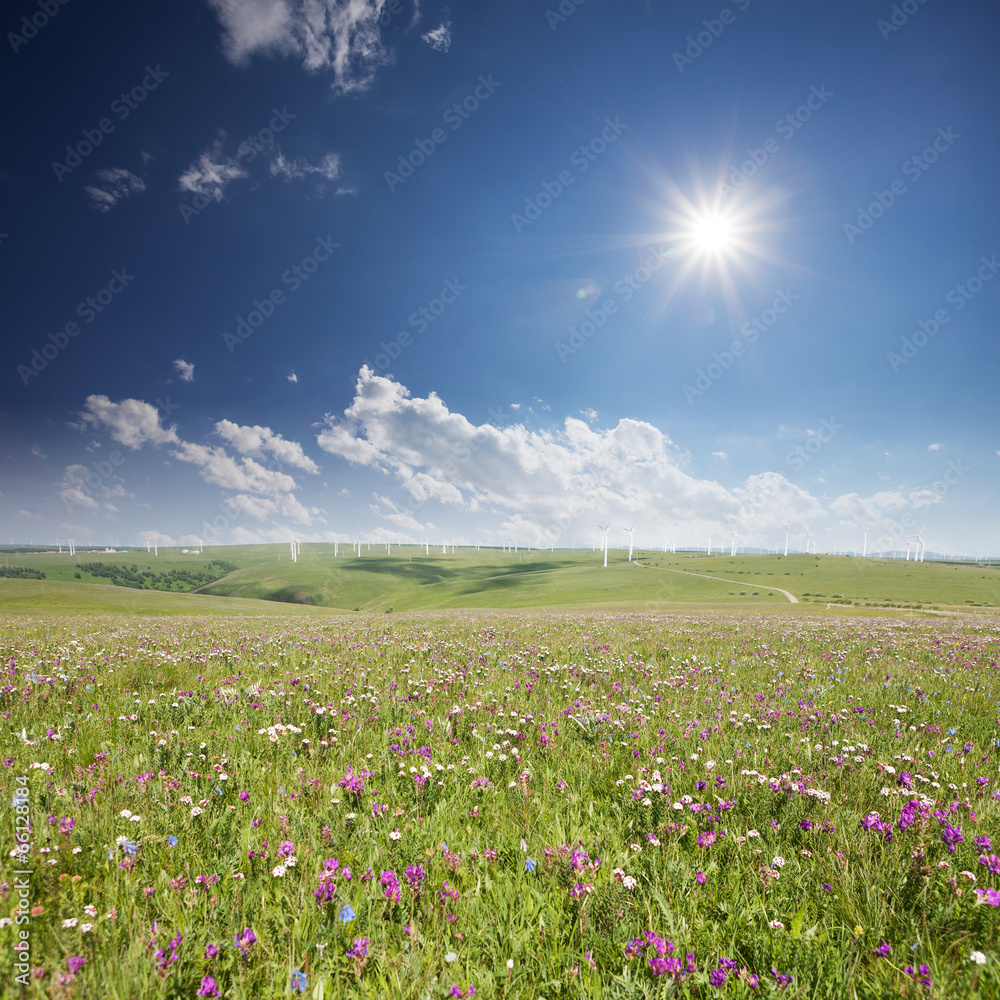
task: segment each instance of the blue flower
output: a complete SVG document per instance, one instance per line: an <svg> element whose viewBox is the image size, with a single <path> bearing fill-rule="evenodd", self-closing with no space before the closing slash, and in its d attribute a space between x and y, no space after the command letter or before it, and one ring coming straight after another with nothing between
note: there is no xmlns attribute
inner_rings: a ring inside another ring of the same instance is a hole
<svg viewBox="0 0 1000 1000"><path fill-rule="evenodd" d="M137 843L134 841L123 841L121 846L127 856L133 856L137 854Z"/></svg>
<svg viewBox="0 0 1000 1000"><path fill-rule="evenodd" d="M292 972L290 986L293 991L304 992L308 987L307 977L305 973L298 970Z"/></svg>
<svg viewBox="0 0 1000 1000"><path fill-rule="evenodd" d="M525 863L525 867L527 871L532 872L536 869L536 862L532 857L528 857Z"/></svg>
<svg viewBox="0 0 1000 1000"><path fill-rule="evenodd" d="M178 842L178 838L173 835L168 835L167 840L170 847L174 847Z"/></svg>
<svg viewBox="0 0 1000 1000"><path fill-rule="evenodd" d="M349 922L355 919L356 913L348 903L339 911L338 920L344 922Z"/></svg>

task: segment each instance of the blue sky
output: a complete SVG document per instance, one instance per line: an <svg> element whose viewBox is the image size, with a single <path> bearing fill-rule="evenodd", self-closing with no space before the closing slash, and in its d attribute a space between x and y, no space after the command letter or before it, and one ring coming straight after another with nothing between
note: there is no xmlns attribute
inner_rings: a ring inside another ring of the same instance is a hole
<svg viewBox="0 0 1000 1000"><path fill-rule="evenodd" d="M791 549L855 550L869 526L869 551L902 549L919 531L929 552L996 553L1000 478L998 132L995 95L1000 11L990 2L824 3L463 2L262 0L125 4L49 0L2 4L2 244L2 540L119 544L372 539L587 545L610 518L613 543L632 522L641 546L728 544L775 548L789 531Z"/></svg>

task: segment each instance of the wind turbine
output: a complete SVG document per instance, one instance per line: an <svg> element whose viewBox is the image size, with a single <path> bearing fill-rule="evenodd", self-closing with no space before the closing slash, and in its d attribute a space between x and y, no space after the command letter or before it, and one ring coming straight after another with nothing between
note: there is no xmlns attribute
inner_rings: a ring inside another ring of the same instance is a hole
<svg viewBox="0 0 1000 1000"><path fill-rule="evenodd" d="M862 554L861 558L866 558L867 550L867 543L868 537L869 525L863 525L859 522L856 522L862 529L864 533L864 537Z"/></svg>
<svg viewBox="0 0 1000 1000"><path fill-rule="evenodd" d="M515 554L517 554L518 550L517 542L519 537L515 534L514 536L513 534L514 550Z"/></svg>
<svg viewBox="0 0 1000 1000"><path fill-rule="evenodd" d="M809 554L810 552L810 538L815 540L816 536L812 535L807 526L806 526L806 553Z"/></svg>
<svg viewBox="0 0 1000 1000"><path fill-rule="evenodd" d="M910 557L910 550L912 543L910 539L910 536L906 536L906 561L909 561Z"/></svg>
<svg viewBox="0 0 1000 1000"><path fill-rule="evenodd" d="M711 537L709 534L708 539L707 553L710 557L712 551L711 542Z"/></svg>
<svg viewBox="0 0 1000 1000"><path fill-rule="evenodd" d="M736 540L737 534L734 527L731 531L731 557L735 556L736 552Z"/></svg>
<svg viewBox="0 0 1000 1000"><path fill-rule="evenodd" d="M610 527L610 519L606 526L597 525L603 534L603 544L604 560L603 567L607 568L607 556L608 546L607 548L608 531Z"/></svg>
<svg viewBox="0 0 1000 1000"><path fill-rule="evenodd" d="M787 558L788 552L789 523L782 518L782 522L785 528L784 555Z"/></svg>
<svg viewBox="0 0 1000 1000"><path fill-rule="evenodd" d="M918 546L916 557L916 561L923 562L924 560L925 545L921 535L919 534L915 537L917 538Z"/></svg>
<svg viewBox="0 0 1000 1000"><path fill-rule="evenodd" d="M628 561L631 562L633 555L633 551L634 535L633 533L635 521L632 526L626 529L621 529L629 534L629 550Z"/></svg>

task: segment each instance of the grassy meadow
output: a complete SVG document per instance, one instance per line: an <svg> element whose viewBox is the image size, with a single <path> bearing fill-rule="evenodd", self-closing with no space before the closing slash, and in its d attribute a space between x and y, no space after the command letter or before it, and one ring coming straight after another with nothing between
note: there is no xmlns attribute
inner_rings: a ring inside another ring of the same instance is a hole
<svg viewBox="0 0 1000 1000"><path fill-rule="evenodd" d="M303 615L7 616L0 635L4 665L1 785L11 806L1 832L0 979L25 997L343 997L614 998L747 996L972 998L1000 996L1000 802L997 668L1000 632L992 616L928 619L756 614L393 614L336 616L302 607ZM226 598L135 593L136 598L200 606Z"/></svg>
<svg viewBox="0 0 1000 1000"><path fill-rule="evenodd" d="M901 609L990 610L1000 609L1000 571L991 564L941 563L823 555L715 555L638 551L630 564L625 550L611 549L608 568L601 567L601 553L586 549L531 550L514 553L459 548L446 554L432 547L429 556L421 546L396 546L389 555L382 546L363 547L360 559L350 546L342 546L336 559L331 544L305 544L297 562L292 562L287 545L223 546L198 555L163 549L157 558L144 552L59 554L25 553L0 557L9 567L30 567L46 573L44 582L0 578L0 609L23 614L28 604L42 611L50 606L40 595L58 591L36 587L27 602L17 599L25 584L34 582L109 587L109 579L88 574L86 566L94 563L174 576L168 591L366 612L470 609L509 609L548 608L653 611L667 607L700 607L737 610L788 609L789 601L772 587L790 591L802 604ZM204 573L217 560L237 567L212 582L193 588L178 575ZM116 586L124 594L147 594L155 591ZM81 608L82 612L100 613L101 607Z"/></svg>

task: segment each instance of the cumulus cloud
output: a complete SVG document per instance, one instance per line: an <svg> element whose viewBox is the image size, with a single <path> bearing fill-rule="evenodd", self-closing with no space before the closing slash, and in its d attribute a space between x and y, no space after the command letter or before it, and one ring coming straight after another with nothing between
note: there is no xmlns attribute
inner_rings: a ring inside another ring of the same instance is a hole
<svg viewBox="0 0 1000 1000"><path fill-rule="evenodd" d="M137 450L145 443L159 444L180 443L175 427L165 428L160 425L160 413L156 407L141 400L129 399L114 404L106 395L89 395L85 401L85 408L81 415L83 424L106 430L115 441L133 450Z"/></svg>
<svg viewBox="0 0 1000 1000"><path fill-rule="evenodd" d="M291 474L262 462L265 457L309 473L318 473L318 466L304 452L300 445L263 426L242 426L226 419L215 424L215 432L236 449L241 457L234 457L223 447L182 440L174 427L163 428L157 407L137 399L128 399L115 403L102 395L87 396L85 411L81 415L81 426L104 430L116 441L134 450L146 444L172 446L169 453L176 460L196 466L205 481L235 494L226 498L225 505L233 511L246 514L260 520L282 518L305 526L322 519L320 509L306 506L294 495L299 486ZM88 470L82 466L70 466L61 486L62 494L70 501L89 510L99 509L100 505L87 485ZM123 487L102 483L102 497L125 496Z"/></svg>
<svg viewBox="0 0 1000 1000"><path fill-rule="evenodd" d="M287 464L311 473L319 473L319 468L312 459L306 456L300 444L288 440L268 428L257 425L251 426L242 426L228 420L221 420L215 426L215 431L242 454L259 456L265 453L270 453Z"/></svg>
<svg viewBox="0 0 1000 1000"><path fill-rule="evenodd" d="M180 376L181 380L185 382L190 382L194 381L194 364L187 362L179 358L173 362L173 366Z"/></svg>
<svg viewBox="0 0 1000 1000"><path fill-rule="evenodd" d="M380 33L380 18L385 22L384 0L208 0L223 29L223 53L234 65L246 65L254 54L300 58L307 71L332 73L334 91L341 94L365 92L371 84L378 69L391 61L391 56L383 46Z"/></svg>
<svg viewBox="0 0 1000 1000"><path fill-rule="evenodd" d="M102 183L84 187L90 198L92 207L99 212L104 213L108 212L121 200L135 194L143 192L146 186L142 179L123 168L111 168L98 171L97 176Z"/></svg>
<svg viewBox="0 0 1000 1000"><path fill-rule="evenodd" d="M435 51L446 52L449 50L451 43L450 21L441 24L436 28L422 35L421 37L423 41L431 46Z"/></svg>
<svg viewBox="0 0 1000 1000"><path fill-rule="evenodd" d="M478 425L452 410L434 393L414 399L406 387L365 367L359 372L353 401L340 417L328 416L316 440L324 451L358 465L381 471L395 480L406 500L394 504L379 496L372 509L386 520L418 530L417 514L429 500L465 511L483 510L504 517L502 529L538 544L573 530L591 532L596 521L619 518L632 522L647 536L675 533L679 527L695 536L726 533L736 524L745 545L773 545L785 521L819 532L836 518L879 513L886 519L897 508L916 508L927 499L919 491L880 493L866 499L853 494L830 501L811 495L776 472L761 472L732 488L687 473L688 455L663 431L647 422L624 418L611 428L594 427L575 417L552 429L534 432L512 418Z"/></svg>

